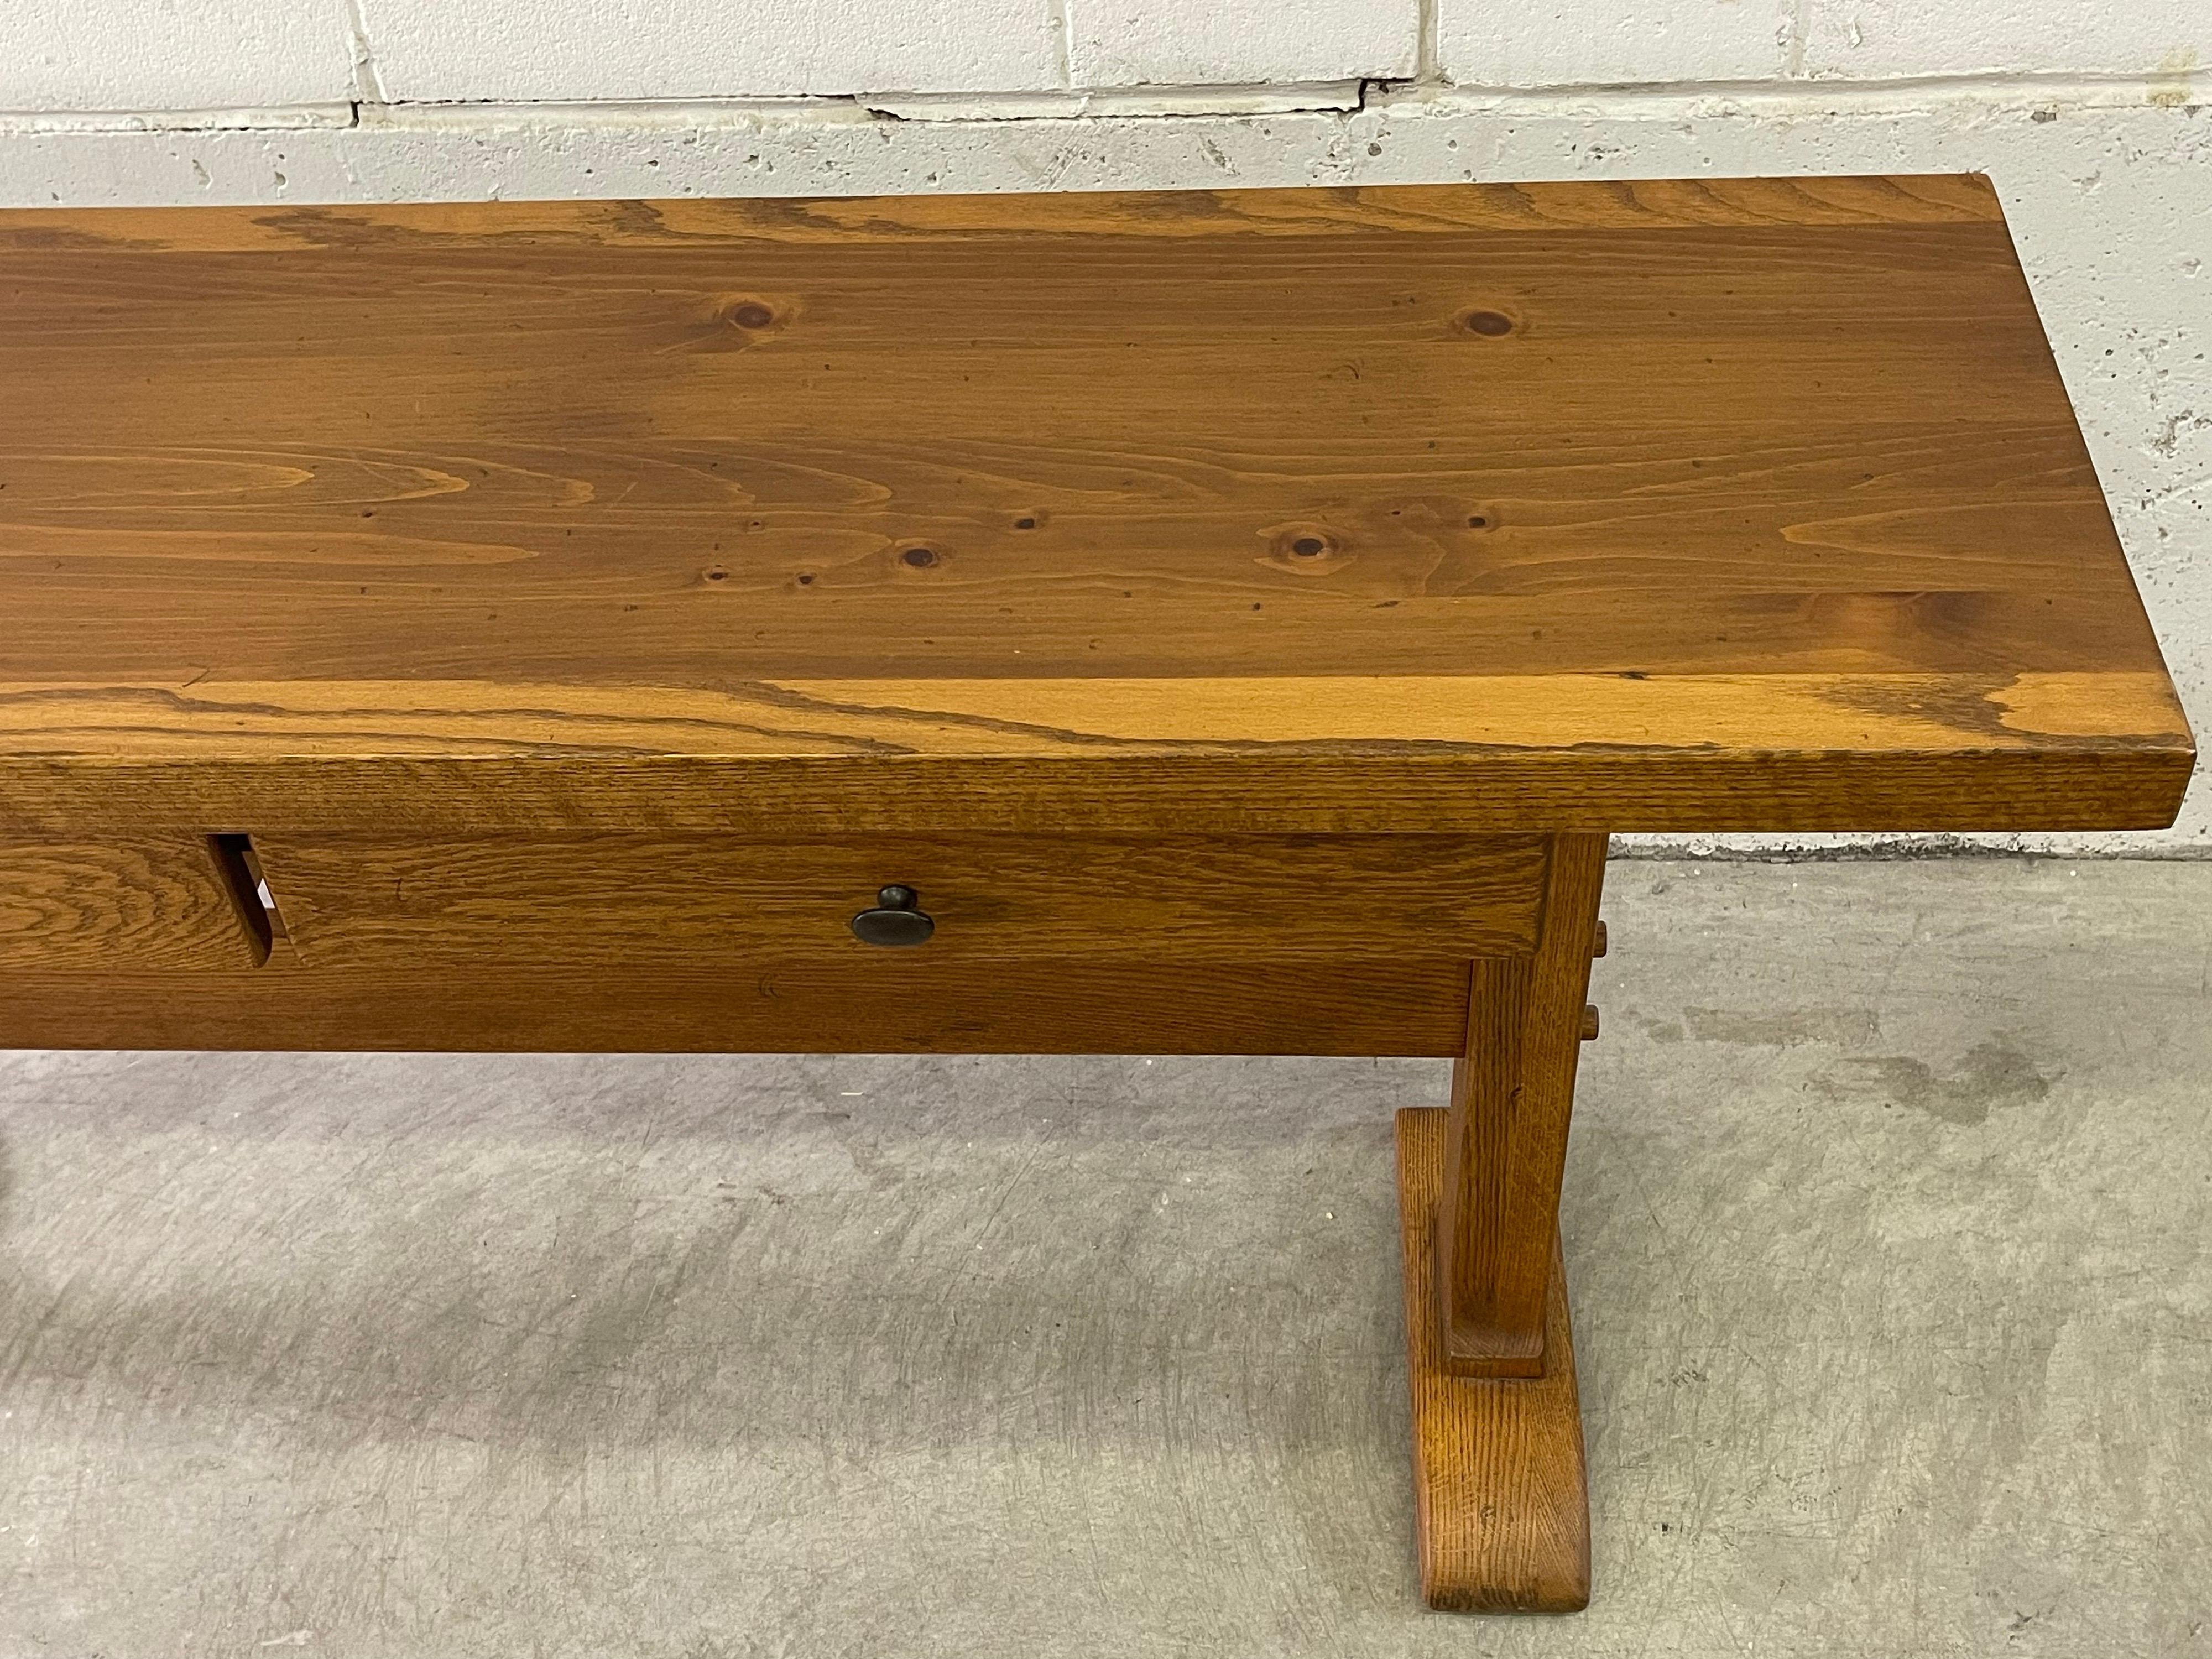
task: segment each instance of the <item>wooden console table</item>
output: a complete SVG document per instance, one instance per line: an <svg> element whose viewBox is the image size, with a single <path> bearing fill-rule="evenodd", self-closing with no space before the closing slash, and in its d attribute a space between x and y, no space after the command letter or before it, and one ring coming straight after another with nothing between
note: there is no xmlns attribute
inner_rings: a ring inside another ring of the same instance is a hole
<svg viewBox="0 0 2212 1659"><path fill-rule="evenodd" d="M0 1044L161 1048L1244 1052L1457 1056L1449 1109L1408 1109L1398 1125L1423 1588L1440 1607L1568 1610L1589 1594L1584 1468L1556 1212L1608 830L2043 829L2169 823L2193 750L1990 188L1952 176L1094 196L20 212L0 216Z"/></svg>

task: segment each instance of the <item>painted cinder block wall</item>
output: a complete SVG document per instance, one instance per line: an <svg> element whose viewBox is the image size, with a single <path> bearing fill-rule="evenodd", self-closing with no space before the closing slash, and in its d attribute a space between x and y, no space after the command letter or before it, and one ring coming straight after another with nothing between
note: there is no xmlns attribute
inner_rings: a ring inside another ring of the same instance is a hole
<svg viewBox="0 0 2212 1659"><path fill-rule="evenodd" d="M1997 184L2138 580L2200 734L2212 732L2212 0L10 0L0 9L0 204L74 204L1206 186L1859 171L1984 171ZM2171 833L2006 839L2014 847L2118 854L2212 854L2212 788L2199 787ZM1930 852L1946 844L1906 837L1885 850Z"/></svg>

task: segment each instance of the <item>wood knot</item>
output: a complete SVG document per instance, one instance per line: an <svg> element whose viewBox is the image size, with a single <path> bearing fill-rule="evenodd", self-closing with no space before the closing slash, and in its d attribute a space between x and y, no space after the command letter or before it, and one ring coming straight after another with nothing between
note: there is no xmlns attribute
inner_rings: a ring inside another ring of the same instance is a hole
<svg viewBox="0 0 2212 1659"><path fill-rule="evenodd" d="M1470 310L1462 314L1458 320L1461 327L1468 333L1485 337L1499 337L1512 332L1516 325L1513 319L1505 313L1495 310L1477 308Z"/></svg>
<svg viewBox="0 0 2212 1659"><path fill-rule="evenodd" d="M1269 539L1270 554L1261 562L1304 575L1320 574L1340 567L1351 556L1348 545L1343 535L1326 526L1310 523L1276 526L1261 532Z"/></svg>
<svg viewBox="0 0 2212 1659"><path fill-rule="evenodd" d="M776 319L772 307L756 300L738 301L726 313L730 323L734 326L750 331L763 330L771 326Z"/></svg>

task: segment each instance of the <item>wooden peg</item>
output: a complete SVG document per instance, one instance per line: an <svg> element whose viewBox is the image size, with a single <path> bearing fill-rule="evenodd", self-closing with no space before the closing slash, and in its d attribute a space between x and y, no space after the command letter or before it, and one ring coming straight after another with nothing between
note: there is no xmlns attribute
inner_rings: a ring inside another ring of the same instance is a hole
<svg viewBox="0 0 2212 1659"><path fill-rule="evenodd" d="M1593 958L1603 958L1607 955L1608 941L1607 925L1601 919L1596 922L1595 929L1592 952Z"/></svg>
<svg viewBox="0 0 2212 1659"><path fill-rule="evenodd" d="M1595 1005L1586 1005L1583 1012L1579 1033L1581 1041L1587 1042L1594 1041L1598 1037L1600 1030L1600 1012Z"/></svg>

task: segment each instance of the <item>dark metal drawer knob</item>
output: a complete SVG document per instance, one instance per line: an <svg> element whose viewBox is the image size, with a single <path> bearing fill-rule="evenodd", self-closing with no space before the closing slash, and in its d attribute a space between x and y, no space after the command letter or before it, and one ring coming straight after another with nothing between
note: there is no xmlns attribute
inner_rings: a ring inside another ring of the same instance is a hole
<svg viewBox="0 0 2212 1659"><path fill-rule="evenodd" d="M895 884L880 889L876 906L856 914L850 924L853 933L865 943L884 946L902 947L920 945L933 937L934 920L919 908L919 895L913 888Z"/></svg>

